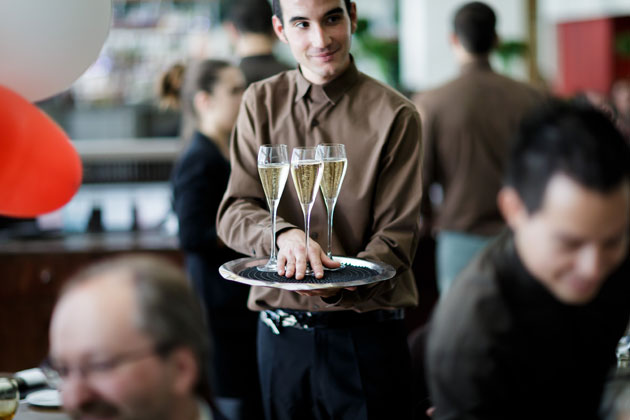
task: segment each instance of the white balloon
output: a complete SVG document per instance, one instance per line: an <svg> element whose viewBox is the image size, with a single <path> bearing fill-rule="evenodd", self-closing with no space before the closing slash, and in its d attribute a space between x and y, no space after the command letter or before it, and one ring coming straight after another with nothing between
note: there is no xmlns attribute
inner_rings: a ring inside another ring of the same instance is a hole
<svg viewBox="0 0 630 420"><path fill-rule="evenodd" d="M96 60L107 36L111 23L112 9L111 0L0 0L0 84L10 88L31 101L35 101L47 98L66 89Z"/></svg>

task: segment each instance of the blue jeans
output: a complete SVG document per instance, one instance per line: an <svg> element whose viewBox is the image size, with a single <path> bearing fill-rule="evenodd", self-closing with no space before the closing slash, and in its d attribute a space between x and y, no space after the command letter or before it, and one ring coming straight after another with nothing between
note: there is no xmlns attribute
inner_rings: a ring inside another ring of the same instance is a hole
<svg viewBox="0 0 630 420"><path fill-rule="evenodd" d="M436 260L437 280L438 290L441 295L445 293L452 284L457 276L468 264L494 237L488 237L452 231L442 231L437 234Z"/></svg>

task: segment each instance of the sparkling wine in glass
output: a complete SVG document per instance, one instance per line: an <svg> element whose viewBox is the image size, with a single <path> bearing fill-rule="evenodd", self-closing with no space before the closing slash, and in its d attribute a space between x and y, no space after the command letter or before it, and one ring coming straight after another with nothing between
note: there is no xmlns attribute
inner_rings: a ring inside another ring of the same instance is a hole
<svg viewBox="0 0 630 420"><path fill-rule="evenodd" d="M0 420L11 420L14 416L18 409L20 396L19 395L18 384L13 378L2 377L0 380Z"/></svg>
<svg viewBox="0 0 630 420"><path fill-rule="evenodd" d="M332 259L332 231L334 210L345 175L347 167L347 159L344 144L326 143L317 146L323 161L323 174L320 186L321 190L327 209L328 221L327 225L328 229L327 256Z"/></svg>
<svg viewBox="0 0 630 420"><path fill-rule="evenodd" d="M293 149L291 164L291 172L294 184L304 216L305 234L305 244L307 252L307 259L308 260L309 239L310 231L310 217L312 208L321 180L323 172L323 164L319 149L315 147L299 147ZM313 272L307 260L307 266L305 275L313 275Z"/></svg>
<svg viewBox="0 0 630 420"><path fill-rule="evenodd" d="M277 208L287 180L290 166L289 164L287 146L282 144L280 145L264 145L260 146L258 156L258 171L271 215L271 254L269 260L265 265L257 267L259 271L270 272L277 272L276 233L276 224Z"/></svg>

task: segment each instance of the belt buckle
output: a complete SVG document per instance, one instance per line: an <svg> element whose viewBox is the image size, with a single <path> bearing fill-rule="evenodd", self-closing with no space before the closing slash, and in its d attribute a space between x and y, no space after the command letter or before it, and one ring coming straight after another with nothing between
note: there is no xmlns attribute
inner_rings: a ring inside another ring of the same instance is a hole
<svg viewBox="0 0 630 420"><path fill-rule="evenodd" d="M288 327L304 330L309 328L308 324L300 320L300 318L294 314L290 314L280 309L274 310L266 310L261 312L261 320L271 329L274 334L279 335L281 328ZM313 315L309 312L305 312L306 317L310 318Z"/></svg>
<svg viewBox="0 0 630 420"><path fill-rule="evenodd" d="M282 327L288 327L301 328L301 326L298 321L296 317L292 314L283 314L285 315L281 315L280 319Z"/></svg>
<svg viewBox="0 0 630 420"><path fill-rule="evenodd" d="M280 327L280 317L273 317L272 319L272 315L267 311L262 311L260 317L262 322L266 325L272 330L273 334L278 335L280 334L279 325ZM277 314L272 314L275 315Z"/></svg>

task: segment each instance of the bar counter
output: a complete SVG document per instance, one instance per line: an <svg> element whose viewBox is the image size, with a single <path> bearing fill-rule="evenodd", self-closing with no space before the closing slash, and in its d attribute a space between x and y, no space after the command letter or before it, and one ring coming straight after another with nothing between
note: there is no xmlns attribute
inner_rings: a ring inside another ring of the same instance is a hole
<svg viewBox="0 0 630 420"><path fill-rule="evenodd" d="M3 315L0 320L0 371L12 372L38 366L47 353L48 341L48 327L52 311L58 292L65 281L79 269L93 262L123 254L151 253L163 256L183 266L183 254L179 251L177 238L156 232L112 232L114 233L92 234L58 235L29 239L0 239L0 305Z"/></svg>

